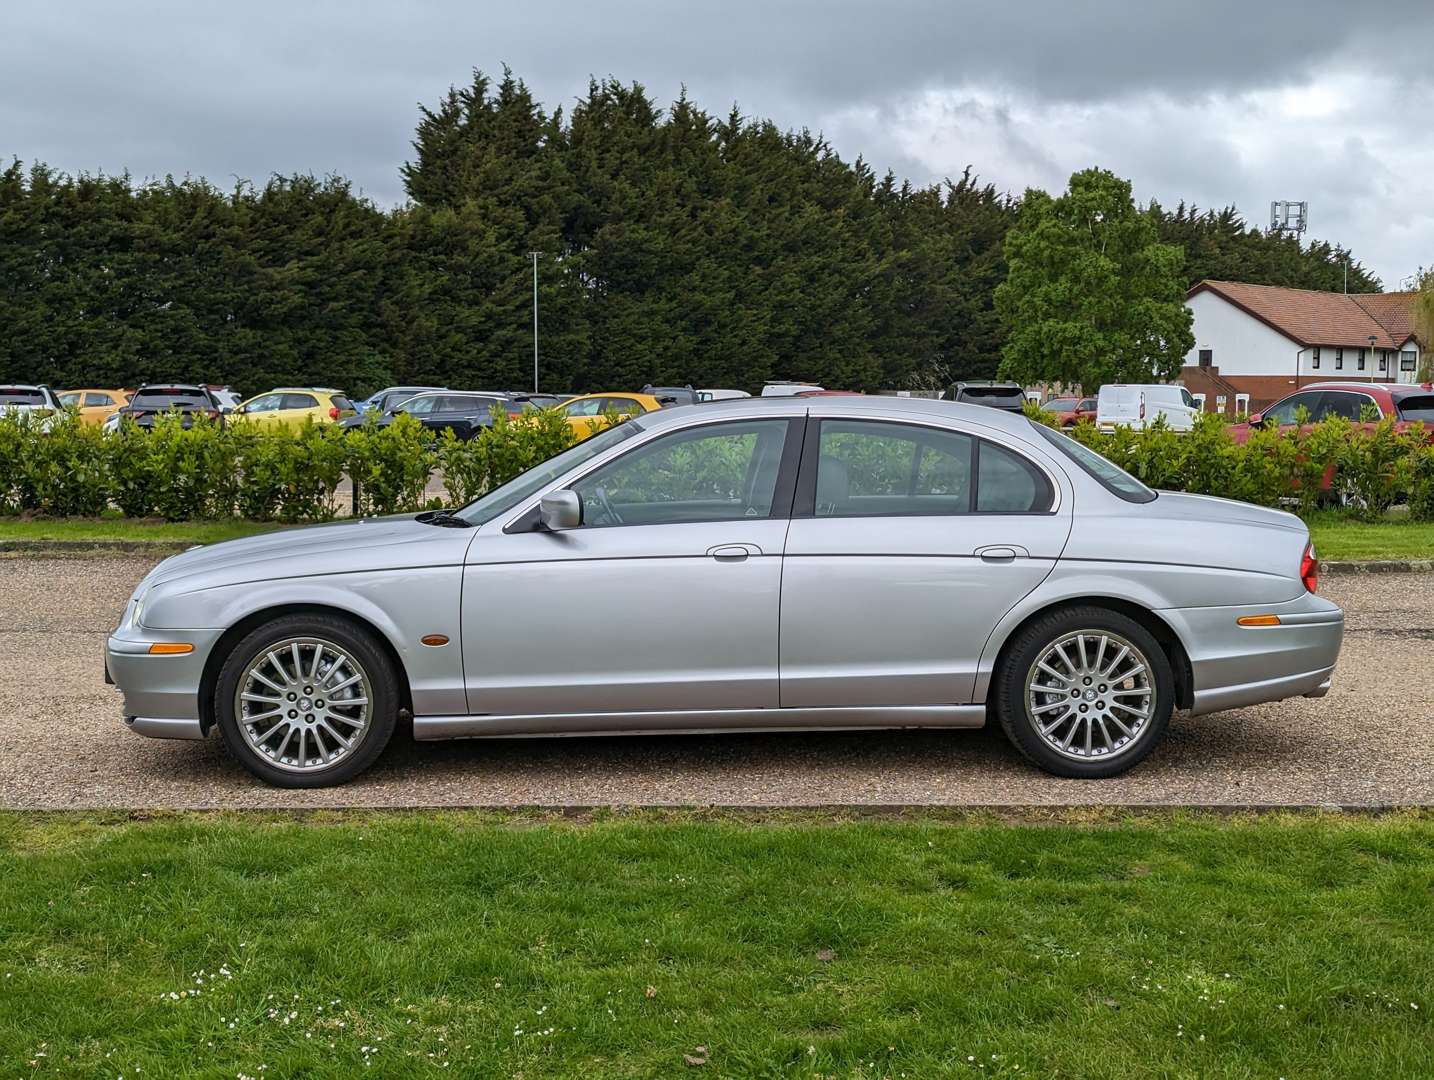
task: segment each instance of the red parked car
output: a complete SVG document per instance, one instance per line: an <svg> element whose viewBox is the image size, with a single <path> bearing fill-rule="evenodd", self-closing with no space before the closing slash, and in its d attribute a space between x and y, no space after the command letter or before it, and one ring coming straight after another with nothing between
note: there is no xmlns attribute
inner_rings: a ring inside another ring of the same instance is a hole
<svg viewBox="0 0 1434 1080"><path fill-rule="evenodd" d="M1056 415L1061 428L1073 427L1083 419L1089 419L1094 422L1097 409L1097 401L1096 397L1076 398L1054 398L1043 404L1042 408Z"/></svg>
<svg viewBox="0 0 1434 1080"><path fill-rule="evenodd" d="M1309 384L1280 400L1262 412L1252 414L1247 423L1231 424L1229 431L1236 443L1247 441L1252 427L1277 425L1282 431L1295 428L1297 414L1301 408L1308 412L1308 423L1316 423L1330 416L1343 416L1355 422L1360 420L1366 406L1373 405L1381 418L1394 416L1396 431L1422 420L1434 437L1434 385L1384 384L1329 381Z"/></svg>

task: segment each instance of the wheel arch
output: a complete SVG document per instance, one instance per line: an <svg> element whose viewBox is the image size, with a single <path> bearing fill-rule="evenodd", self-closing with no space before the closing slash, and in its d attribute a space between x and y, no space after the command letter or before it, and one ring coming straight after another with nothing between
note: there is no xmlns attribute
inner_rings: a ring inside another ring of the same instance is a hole
<svg viewBox="0 0 1434 1080"><path fill-rule="evenodd" d="M1024 629L1038 619L1058 611L1081 607L1099 607L1127 616L1151 633L1164 652L1170 664L1175 684L1175 703L1178 708L1189 709L1193 704L1193 669L1186 646L1172 626L1153 610L1129 599L1106 595L1083 595L1057 599L1033 608L1002 633L997 646L994 635L987 645L987 654L995 646L992 662L981 674L981 693L989 709L991 700L990 684L1002 667L1013 643Z"/></svg>
<svg viewBox="0 0 1434 1080"><path fill-rule="evenodd" d="M220 671L235 647L244 637L258 627L275 619L293 615L321 615L340 618L369 633L390 660L398 677L399 708L412 713L412 697L408 673L399 652L387 635L371 621L351 611L337 606L308 602L273 605L257 609L245 615L226 630L215 643L206 660L199 687L199 710L202 730L207 735L215 723L214 698Z"/></svg>

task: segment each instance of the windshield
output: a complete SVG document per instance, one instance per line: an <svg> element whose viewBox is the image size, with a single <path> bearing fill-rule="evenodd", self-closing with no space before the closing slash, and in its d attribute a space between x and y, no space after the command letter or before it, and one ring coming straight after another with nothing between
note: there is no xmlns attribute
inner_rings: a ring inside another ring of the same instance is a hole
<svg viewBox="0 0 1434 1080"><path fill-rule="evenodd" d="M1039 423L1032 422L1032 426L1048 441L1113 494L1127 502L1142 503L1153 501L1157 496L1155 492L1106 458L1073 439Z"/></svg>
<svg viewBox="0 0 1434 1080"><path fill-rule="evenodd" d="M487 493L458 511L455 515L472 525L482 525L507 511L566 472L580 465L613 446L638 434L641 429L635 421L627 421L605 430L567 449Z"/></svg>

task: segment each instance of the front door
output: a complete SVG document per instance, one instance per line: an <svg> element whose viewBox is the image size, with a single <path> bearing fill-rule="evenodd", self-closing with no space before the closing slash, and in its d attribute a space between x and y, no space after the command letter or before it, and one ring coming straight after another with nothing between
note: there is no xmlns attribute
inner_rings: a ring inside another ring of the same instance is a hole
<svg viewBox="0 0 1434 1080"><path fill-rule="evenodd" d="M1071 519L1049 474L1019 452L972 434L939 427L882 421L831 419L809 422L783 572L781 624L781 702L784 707L903 706L971 703L980 653L997 621L1049 574L1069 535Z"/></svg>
<svg viewBox="0 0 1434 1080"><path fill-rule="evenodd" d="M491 522L470 546L463 587L463 651L470 714L590 714L775 708L778 704L777 655L782 555L801 436L798 418L716 422L651 438L572 483L583 502L583 525L564 531L503 530L504 520ZM605 727L601 716L564 727ZM680 720L651 726L684 726Z"/></svg>

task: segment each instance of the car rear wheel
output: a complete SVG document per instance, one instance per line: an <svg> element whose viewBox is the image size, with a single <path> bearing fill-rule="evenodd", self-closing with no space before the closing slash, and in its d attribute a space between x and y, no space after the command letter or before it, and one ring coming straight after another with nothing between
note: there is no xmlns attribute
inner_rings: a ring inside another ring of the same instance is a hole
<svg viewBox="0 0 1434 1080"><path fill-rule="evenodd" d="M320 615L294 615L277 618L248 634L229 654L218 677L214 704L220 730L228 750L249 772L273 785L292 788L314 788L342 784L366 769L385 748L394 730L398 708L397 678L390 658L367 631L343 618Z"/></svg>
<svg viewBox="0 0 1434 1080"><path fill-rule="evenodd" d="M1148 757L1164 736L1174 704L1174 684L1170 663L1154 637L1135 620L1107 609L1092 606L1060 610L1037 620L1017 635L996 678L995 709L1006 735L1017 749L1045 771L1064 777L1097 779L1121 774Z"/></svg>

